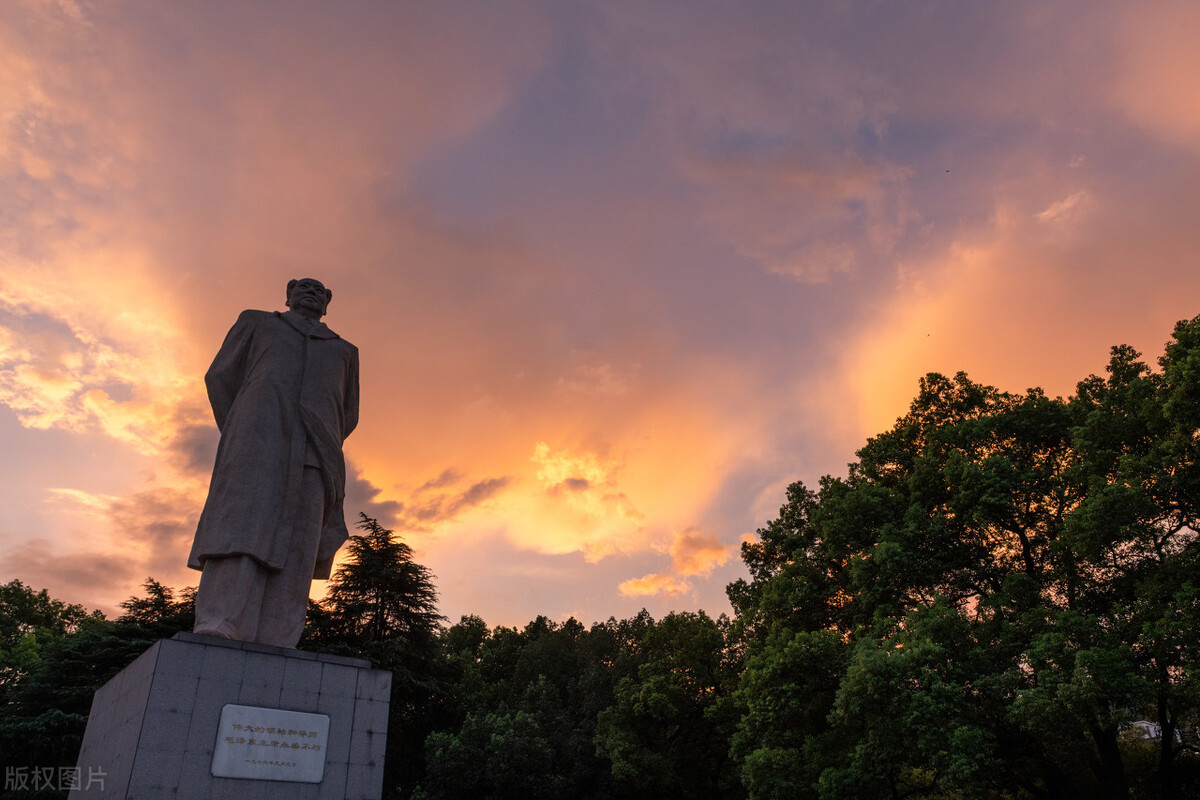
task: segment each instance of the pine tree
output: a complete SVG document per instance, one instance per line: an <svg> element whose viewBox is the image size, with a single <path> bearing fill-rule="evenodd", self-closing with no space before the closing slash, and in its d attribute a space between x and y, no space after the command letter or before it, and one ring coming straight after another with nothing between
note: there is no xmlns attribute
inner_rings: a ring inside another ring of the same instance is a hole
<svg viewBox="0 0 1200 800"><path fill-rule="evenodd" d="M393 673L384 797L405 797L422 773L421 744L429 727L428 719L439 691L436 673L440 624L443 618L436 609L437 592L429 569L415 562L412 548L376 520L361 513L356 527L363 533L351 536L346 546L346 557L333 576L326 597L319 603L310 603L307 626L300 644L301 648L370 659L374 668L388 670Z"/></svg>

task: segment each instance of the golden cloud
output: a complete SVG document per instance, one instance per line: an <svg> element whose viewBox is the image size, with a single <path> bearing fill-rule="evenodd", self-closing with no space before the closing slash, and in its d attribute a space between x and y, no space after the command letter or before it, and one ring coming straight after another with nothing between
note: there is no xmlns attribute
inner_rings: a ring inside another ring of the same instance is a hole
<svg viewBox="0 0 1200 800"><path fill-rule="evenodd" d="M132 297L145 297L147 286L127 291L129 278L88 276L67 267L51 271L52 278L35 268L18 266L0 279L0 402L10 407L25 426L32 428L60 428L75 432L98 430L146 455L161 455L175 438L181 409L199 407L199 374L184 372L191 351L170 319L152 303L135 311L122 311L105 318L102 308L118 308Z"/></svg>
<svg viewBox="0 0 1200 800"><path fill-rule="evenodd" d="M621 465L614 459L602 459L594 453L580 452L552 451L546 442L537 442L531 460L538 466L536 477L545 488L548 495L589 517L599 519L616 519L637 523L643 518L624 493L617 490L616 475Z"/></svg>
<svg viewBox="0 0 1200 800"><path fill-rule="evenodd" d="M673 539L667 550L673 560L669 572L655 573L622 582L618 587L619 592L624 596L679 595L692 591L692 583L688 578L708 576L718 567L726 563L738 549L738 545L724 545L714 534L706 534L694 528L675 532Z"/></svg>
<svg viewBox="0 0 1200 800"><path fill-rule="evenodd" d="M675 533L675 538L668 551L672 558L672 571L682 576L708 576L715 568L727 563L737 546L725 545L713 534L706 534L694 529Z"/></svg>
<svg viewBox="0 0 1200 800"><path fill-rule="evenodd" d="M689 593L692 588L689 581L664 573L656 573L622 582L618 587L618 591L625 596L652 596L656 595L677 596Z"/></svg>

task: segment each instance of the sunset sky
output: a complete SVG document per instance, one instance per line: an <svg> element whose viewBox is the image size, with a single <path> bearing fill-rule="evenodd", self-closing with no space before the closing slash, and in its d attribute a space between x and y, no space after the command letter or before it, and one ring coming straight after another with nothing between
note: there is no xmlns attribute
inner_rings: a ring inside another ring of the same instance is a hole
<svg viewBox="0 0 1200 800"><path fill-rule="evenodd" d="M754 2L563 0L540 2L161 2L8 0L0 13L0 575L110 614L150 576L177 588L198 580L185 564L218 438L201 378L241 309L282 309L287 279L316 276L335 292L326 323L361 349L363 418L348 442L348 519L363 511L398 531L436 575L442 613L519 626L538 614L587 622L649 610L728 610L723 587L742 573L738 544L777 514L787 483L843 473L858 446L902 415L924 372L962 372L1013 392L1035 385L1065 397L1086 374L1103 371L1110 345L1127 342L1155 360L1176 321L1200 314L1200 7L1187 2Z"/></svg>

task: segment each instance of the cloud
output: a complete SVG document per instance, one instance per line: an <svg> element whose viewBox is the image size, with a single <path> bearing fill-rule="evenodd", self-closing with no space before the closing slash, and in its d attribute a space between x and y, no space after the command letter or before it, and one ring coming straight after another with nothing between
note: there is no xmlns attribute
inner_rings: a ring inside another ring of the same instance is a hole
<svg viewBox="0 0 1200 800"><path fill-rule="evenodd" d="M395 510L396 523L402 530L427 531L438 525L451 522L466 512L480 507L500 494L513 482L508 476L478 480L463 488L450 488L459 485L462 479L462 473L455 469L447 469L436 478L426 482L406 503L395 502L390 504ZM451 491L435 491L438 489L451 489Z"/></svg>
<svg viewBox="0 0 1200 800"><path fill-rule="evenodd" d="M2 539L8 546L0 556L9 572L34 585L46 587L56 596L113 613L119 602L127 598L148 575L176 588L197 583L198 574L186 568L186 558L204 497L193 490L156 487L118 496L69 488L49 488L47 501L58 513L56 520L58 529L48 536L22 540L16 531L5 530Z"/></svg>
<svg viewBox="0 0 1200 800"><path fill-rule="evenodd" d="M401 526L401 515L404 507L400 502L383 498L381 489L373 484L366 476L351 463L347 463L347 474L346 493L344 501L344 511L347 523L352 529L358 518L360 512L376 520L386 528L395 530Z"/></svg>
<svg viewBox="0 0 1200 800"><path fill-rule="evenodd" d="M504 552L506 569L580 570L594 603L627 603L611 589L629 575L648 575L634 589L723 603L713 577L733 568L718 545L780 502L789 476L839 470L860 441L902 413L923 370L961 370L1009 389L1037 383L1065 392L1119 340L1156 352L1172 320L1194 314L1197 108L1190 3L1163 2L1146 11L1103 2L1081 16L1077 5L813 4L644 4L364 5L340 14L319 3L217 2L187 5L19 3L0 26L0 324L0 413L21 420L48 474L64 440L73 443L71 475L82 475L80 452L94 459L96 476L30 483L91 493L93 505L58 502L105 533L64 525L53 534L84 553L129 547L108 529L115 498L163 525L135 535L161 548L182 535L185 508L157 490L191 493L207 479L216 440L200 376L240 309L280 307L285 280L313 273L335 289L329 324L362 351L363 422L348 442L348 504L406 530L464 586L487 583L489 560L462 555ZM528 602L516 577L505 608Z"/></svg>
<svg viewBox="0 0 1200 800"><path fill-rule="evenodd" d="M889 255L906 223L902 209L894 206L910 171L900 168L870 165L859 154L841 154L815 157L800 154L759 157L751 164L715 158L682 169L683 173L707 189L707 216L729 236L739 250L771 272L813 283L825 283L838 274L853 273L868 259ZM819 163L804 163L808 158Z"/></svg>
<svg viewBox="0 0 1200 800"><path fill-rule="evenodd" d="M614 364L602 362L589 362L586 356L577 351L571 354L571 364L567 373L556 381L556 390L569 395L583 395L620 396L630 391L630 381L622 373L622 369ZM634 373L639 369L638 364L630 368Z"/></svg>
<svg viewBox="0 0 1200 800"><path fill-rule="evenodd" d="M183 569L203 503L203 496L194 485L189 491L166 487L156 487L120 496L114 496L67 488L50 488L49 493L60 503L67 503L88 519L91 530L85 539L65 545L65 552L73 550L95 551L107 548L118 549L137 574L170 577L188 574Z"/></svg>
<svg viewBox="0 0 1200 800"><path fill-rule="evenodd" d="M144 454L160 454L170 447L179 424L197 416L195 396L199 381L182 370L185 348L179 329L156 308L104 314L100 298L110 298L114 285L128 282L131 278L115 279L75 268L46 279L38 265L14 260L0 282L0 398L27 427L41 429L57 428L74 432L99 430ZM148 287L138 287L138 296Z"/></svg>
<svg viewBox="0 0 1200 800"><path fill-rule="evenodd" d="M672 542L667 549L672 559L670 572L654 573L622 582L617 589L624 596L640 596L659 595L678 596L692 591L693 583L689 578L710 576L716 568L725 564L738 549L738 545L724 545L714 534L706 534L694 528L675 532Z"/></svg>
<svg viewBox="0 0 1200 800"><path fill-rule="evenodd" d="M453 468L447 468L436 477L428 481L419 488L417 492L422 492L431 489L443 488L457 483L461 481L463 477L462 473L458 470Z"/></svg>
<svg viewBox="0 0 1200 800"><path fill-rule="evenodd" d="M617 490L617 477L622 465L615 459L600 458L596 453L582 452L552 451L547 442L537 442L531 459L538 467L536 476L551 497L559 498L571 508L589 517L600 520L614 519L636 523L644 518L624 493Z"/></svg>
<svg viewBox="0 0 1200 800"><path fill-rule="evenodd" d="M756 17L710 6L699 13L680 14L681 8L605 5L608 40L599 49L609 69L636 84L655 112L654 131L678 178L691 186L704 222L738 252L767 271L818 284L860 268L866 259L888 254L909 221L902 191L911 171L888 162L878 151L898 102L889 73L853 61L824 37L822 28L838 22L819 10L775 8L773 25L759 25Z"/></svg>
<svg viewBox="0 0 1200 800"><path fill-rule="evenodd" d="M138 556L137 560L141 565L140 572L146 575L167 577L187 575L189 583L198 580L198 575L185 573L182 568L190 549L203 503L201 497L194 491L182 491L165 487L158 487L133 493L114 501L108 509L109 524Z"/></svg>
<svg viewBox="0 0 1200 800"><path fill-rule="evenodd" d="M812 413L854 432L857 441L886 429L907 409L921 375L933 371L949 374L964 370L975 380L1014 392L1038 385L1051 394L1068 395L1087 374L1102 372L1111 345L1127 342L1144 353L1158 353L1173 321L1194 316L1200 277L1172 265L1186 263L1200 239L1178 210L1200 201L1200 185L1185 187L1166 178L1131 194L1132 176L1111 165L1106 173L1094 168L1087 178L1100 189L1074 192L1044 205L1049 189L1037 181L996 201L992 218L939 249L904 266L894 294L881 302L873 319L846 341L844 365L830 383L842 388L835 393L811 385ZM1152 270L1158 277L1146 281L1143 270Z"/></svg>
<svg viewBox="0 0 1200 800"><path fill-rule="evenodd" d="M692 586L690 581L664 573L655 573L638 578L630 579L619 584L618 591L625 596L641 596L664 595L675 597L690 593Z"/></svg>
<svg viewBox="0 0 1200 800"><path fill-rule="evenodd" d="M714 534L705 534L695 529L677 532L673 542L668 550L672 558L672 570L681 576L707 576L717 567L725 564L736 550L736 546L722 544Z"/></svg>
<svg viewBox="0 0 1200 800"><path fill-rule="evenodd" d="M1092 199L1089 193L1085 191L1077 191L1060 200L1053 203L1045 209L1033 215L1040 222L1046 224L1069 224L1080 219L1085 214L1092 203Z"/></svg>
<svg viewBox="0 0 1200 800"><path fill-rule="evenodd" d="M181 408L172 424L175 433L167 446L169 464L182 474L196 478L208 477L214 465L219 439L219 433L210 415L201 416L199 409Z"/></svg>
<svg viewBox="0 0 1200 800"><path fill-rule="evenodd" d="M119 497L86 492L81 490L68 488L51 488L49 493L65 501L73 503L80 507L96 513L106 513L114 503L118 501Z"/></svg>
<svg viewBox="0 0 1200 800"><path fill-rule="evenodd" d="M90 609L99 607L107 614L112 614L121 600L128 596L128 588L146 577L122 554L114 550L64 552L60 542L44 538L34 538L9 548L3 554L3 558L10 571L31 587L47 588L53 597L83 604Z"/></svg>

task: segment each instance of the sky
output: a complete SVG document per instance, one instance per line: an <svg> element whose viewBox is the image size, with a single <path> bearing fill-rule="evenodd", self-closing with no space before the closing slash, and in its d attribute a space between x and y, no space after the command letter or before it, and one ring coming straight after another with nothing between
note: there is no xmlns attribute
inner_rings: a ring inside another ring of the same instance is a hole
<svg viewBox="0 0 1200 800"><path fill-rule="evenodd" d="M10 0L0 12L0 575L112 615L150 577L175 588L197 583L185 564L218 442L202 375L241 309L283 310L287 280L315 276L335 292L325 322L361 350L362 421L346 443L349 522L363 512L398 532L435 576L443 615L518 626L539 615L593 621L677 610L729 611L724 586L745 574L738 547L779 513L788 483L844 474L858 447L902 416L925 372L958 373L1011 392L1035 386L1065 397L1122 342L1156 360L1176 321L1200 315L1200 47L1200 5L1193 2L688 1L413 2Z"/></svg>

